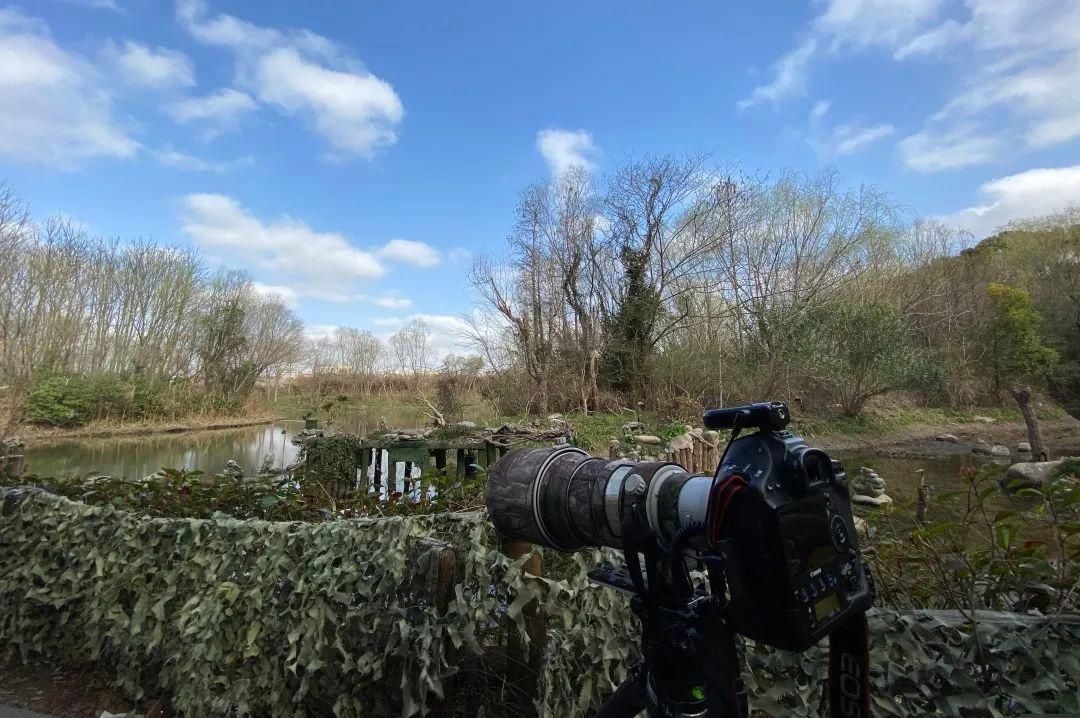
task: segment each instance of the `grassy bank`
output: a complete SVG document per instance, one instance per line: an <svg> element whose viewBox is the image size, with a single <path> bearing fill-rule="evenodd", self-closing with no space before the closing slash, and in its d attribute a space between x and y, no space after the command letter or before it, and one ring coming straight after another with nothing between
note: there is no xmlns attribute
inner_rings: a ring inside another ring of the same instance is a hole
<svg viewBox="0 0 1080 718"><path fill-rule="evenodd" d="M228 415L191 417L181 421L162 420L158 421L151 420L132 422L93 422L85 426L66 428L23 425L10 434L30 446L65 440L97 439L117 437L143 437L158 435L237 428L265 424L280 418L276 413L263 409L256 412L233 416Z"/></svg>

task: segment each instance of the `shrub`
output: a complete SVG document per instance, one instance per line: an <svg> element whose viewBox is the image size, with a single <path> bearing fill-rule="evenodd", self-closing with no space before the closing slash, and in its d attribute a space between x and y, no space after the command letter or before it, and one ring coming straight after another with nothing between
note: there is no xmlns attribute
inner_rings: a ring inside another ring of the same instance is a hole
<svg viewBox="0 0 1080 718"><path fill-rule="evenodd" d="M82 376L50 376L39 382L29 393L26 403L27 419L32 423L62 427L71 427L83 425L92 418L94 398L90 383Z"/></svg>

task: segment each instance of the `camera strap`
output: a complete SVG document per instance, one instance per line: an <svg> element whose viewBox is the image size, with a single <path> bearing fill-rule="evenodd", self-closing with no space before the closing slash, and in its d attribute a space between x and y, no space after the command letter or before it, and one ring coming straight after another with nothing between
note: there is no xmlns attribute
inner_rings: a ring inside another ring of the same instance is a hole
<svg viewBox="0 0 1080 718"><path fill-rule="evenodd" d="M866 615L862 614L847 621L829 635L829 664L827 692L830 718L870 718L868 627Z"/></svg>

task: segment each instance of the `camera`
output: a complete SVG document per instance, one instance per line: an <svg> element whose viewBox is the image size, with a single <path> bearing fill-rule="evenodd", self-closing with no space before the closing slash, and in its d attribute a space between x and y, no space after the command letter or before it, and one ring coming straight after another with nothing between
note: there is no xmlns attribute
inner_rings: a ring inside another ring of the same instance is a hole
<svg viewBox="0 0 1080 718"><path fill-rule="evenodd" d="M733 434L713 475L693 474L675 463L601 459L573 447L517 449L507 454L490 471L485 495L491 521L502 535L563 551L605 546L624 550L628 567L597 572L596 580L670 606L701 598L688 580L690 568L705 568L722 575L724 619L732 631L777 648L804 651L854 616L861 616L873 602L873 585L859 555L845 472L841 464L787 430L789 411L781 401L707 411L703 421L708 428L731 429ZM646 556L644 571L638 564L638 553Z"/></svg>

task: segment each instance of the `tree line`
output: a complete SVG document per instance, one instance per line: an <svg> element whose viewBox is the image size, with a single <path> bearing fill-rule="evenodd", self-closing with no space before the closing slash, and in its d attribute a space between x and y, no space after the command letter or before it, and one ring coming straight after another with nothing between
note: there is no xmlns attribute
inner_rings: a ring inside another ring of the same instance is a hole
<svg viewBox="0 0 1080 718"><path fill-rule="evenodd" d="M24 204L6 190L0 193L0 385L8 419L29 418L43 423L76 424L95 418L132 419L185 414L197 411L233 411L243 405L257 381L296 362L303 347L303 326L296 314L276 299L258 294L250 275L228 270L211 271L195 252L142 241L123 242L96 237L60 218L35 223Z"/></svg>
<svg viewBox="0 0 1080 718"><path fill-rule="evenodd" d="M506 412L612 408L641 402L676 414L711 405L778 397L816 409L857 415L872 398L899 389L926 404L961 406L997 403L1015 383L1032 383L1073 406L1080 397L1080 209L1015 224L971 248L971 238L937 220L909 217L886 192L869 186L846 187L834 170L754 175L716 166L705 155L632 158L601 178L577 168L526 189L520 196L505 255L478 258L470 277L480 308L467 317L470 338L492 369L490 392ZM1010 309L993 285L1005 286L1024 307L1023 331L1004 331ZM1016 343L1033 342L1042 349L1025 353Z"/></svg>

